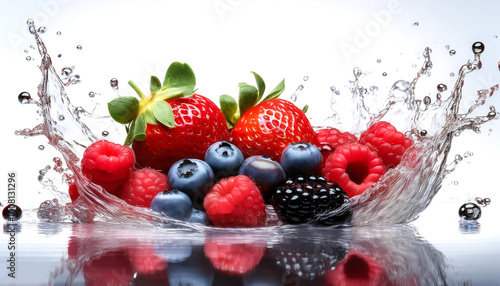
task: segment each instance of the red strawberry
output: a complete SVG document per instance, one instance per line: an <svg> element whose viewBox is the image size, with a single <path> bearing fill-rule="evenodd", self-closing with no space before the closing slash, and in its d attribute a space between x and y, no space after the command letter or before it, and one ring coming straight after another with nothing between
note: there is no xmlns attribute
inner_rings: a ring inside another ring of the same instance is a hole
<svg viewBox="0 0 500 286"><path fill-rule="evenodd" d="M249 177L241 175L234 177L225 178L216 183L205 197L204 202L204 206L207 213L215 226L224 227L255 227L264 225L266 217L266 212L263 198L259 189Z"/></svg>
<svg viewBox="0 0 500 286"><path fill-rule="evenodd" d="M152 247L144 246L131 247L127 249L128 256L131 263L135 272L142 274L152 274L158 271L166 270L167 264L165 260L155 255Z"/></svg>
<svg viewBox="0 0 500 286"><path fill-rule="evenodd" d="M279 99L269 99L248 110L239 120L231 131L230 140L241 150L245 157L264 154L270 157L274 160L280 162L282 152L289 144L297 142L308 142L317 145L317 141L315 133L309 121L304 113L290 101Z"/></svg>
<svg viewBox="0 0 500 286"><path fill-rule="evenodd" d="M118 189L128 178L134 167L135 158L134 153L131 148L105 140L101 140L91 144L84 152L81 162L82 173L88 176L92 182L103 187L108 193L115 194Z"/></svg>
<svg viewBox="0 0 500 286"><path fill-rule="evenodd" d="M149 168L144 168L132 172L128 179L121 188L117 196L131 205L149 208L152 200L154 196L168 188L168 181L166 175L156 170Z"/></svg>
<svg viewBox="0 0 500 286"><path fill-rule="evenodd" d="M163 85L155 75L151 79L151 94L147 97L132 81L128 82L140 96L140 101L133 97L123 97L117 98L108 104L109 113L117 122L128 125L128 135L124 145L131 144L136 156L137 166L141 168L148 167L159 170L167 174L171 165L182 158L192 158L203 159L206 149L213 143L227 139L229 132L224 116L218 107L209 98L193 93L196 82L194 74L189 65L175 62L168 68Z"/></svg>
<svg viewBox="0 0 500 286"><path fill-rule="evenodd" d="M338 263L335 269L326 273L325 277L326 285L340 285L338 286L356 285L378 286L387 285L389 282L384 268L372 258L357 251L351 250L342 261Z"/></svg>
<svg viewBox="0 0 500 286"><path fill-rule="evenodd" d="M322 172L326 180L338 183L343 190L351 197L361 194L380 178L386 171L381 158L376 153L367 146L356 143L350 143L338 147L328 158Z"/></svg>
<svg viewBox="0 0 500 286"><path fill-rule="evenodd" d="M204 247L204 253L210 260L216 269L222 272L233 275L242 275L254 269L259 263L264 255L266 245L261 243L240 243L242 242L227 243L215 241L206 241Z"/></svg>
<svg viewBox="0 0 500 286"><path fill-rule="evenodd" d="M405 136L403 133L397 131L395 127L387 122L381 121L374 124L361 134L359 141L362 144L368 145L376 151L382 159L387 169L394 168L400 163L402 156L409 147L413 145L413 141Z"/></svg>
<svg viewBox="0 0 500 286"><path fill-rule="evenodd" d="M354 143L358 141L358 138L354 135L348 132L342 132L335 128L331 127L329 128L325 128L316 130L316 134L318 142L318 148L321 150L323 158L323 167L326 160L331 153L338 147L345 144L350 143Z"/></svg>

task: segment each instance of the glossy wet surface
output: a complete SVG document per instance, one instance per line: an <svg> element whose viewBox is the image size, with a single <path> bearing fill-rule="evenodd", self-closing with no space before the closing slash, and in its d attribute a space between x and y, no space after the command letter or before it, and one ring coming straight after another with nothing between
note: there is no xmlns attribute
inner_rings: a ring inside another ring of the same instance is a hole
<svg viewBox="0 0 500 286"><path fill-rule="evenodd" d="M498 267L500 232L496 230L485 230L472 226L442 227L445 232L438 238L429 239L419 234L417 227L406 225L368 227L322 228L305 226L258 229L221 230L217 229L193 230L139 225L95 224L25 223L18 225L12 241L12 226L3 225L1 256L10 259L9 240L15 247L15 263L1 262L2 285L336 285L343 282L377 281L381 285L499 285L500 275ZM7 276L15 271L15 278ZM459 231L447 231L453 228Z"/></svg>

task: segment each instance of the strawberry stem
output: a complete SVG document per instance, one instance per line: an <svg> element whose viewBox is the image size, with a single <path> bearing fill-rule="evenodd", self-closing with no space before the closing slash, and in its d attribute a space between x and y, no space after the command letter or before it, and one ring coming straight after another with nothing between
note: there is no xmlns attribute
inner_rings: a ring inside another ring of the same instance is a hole
<svg viewBox="0 0 500 286"><path fill-rule="evenodd" d="M139 96L141 100L147 98L147 97L139 87L131 80L128 83L136 92Z"/></svg>

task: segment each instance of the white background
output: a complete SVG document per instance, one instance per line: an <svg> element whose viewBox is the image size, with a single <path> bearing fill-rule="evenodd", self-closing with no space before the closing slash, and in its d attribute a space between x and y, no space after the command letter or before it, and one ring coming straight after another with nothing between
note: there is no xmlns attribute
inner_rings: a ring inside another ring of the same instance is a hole
<svg viewBox="0 0 500 286"><path fill-rule="evenodd" d="M48 165L53 166L52 158L58 155L43 137L25 139L14 135L14 131L40 124L35 105L20 105L16 95L25 90L35 98L41 76L37 67L40 58L36 50L29 47L36 44L27 29L26 20L32 18L38 27L48 28L43 37L56 69L75 65L75 73L81 76L82 82L66 89L73 103L91 109L99 102L101 109L115 94L109 85L110 78L118 78L120 95L132 95L133 91L125 84L130 78L147 89L149 76L153 73L161 78L171 61L189 62L197 77L198 92L218 102L218 96L224 93L236 95L238 81L254 82L250 71L256 71L266 80L269 90L282 79L286 79L287 88L282 97L288 97L303 83L304 89L299 96L298 105L310 104L309 116L315 124L324 124L323 119L329 116L330 86L334 86L347 96L349 80L353 80L352 69L357 66L366 73L366 86L374 85L379 88L377 95L384 98L393 82L402 79L411 81L423 62L422 53L425 47L432 48L433 69L431 77L422 79L417 91L417 97L435 96L437 83L445 83L451 89L460 66L472 58L471 44L481 40L487 48L482 56L483 68L466 79L464 104L468 106L474 101L474 92L500 82L500 75L497 64L500 57L498 3L492 0L474 4L470 1L326 1L288 0L284 1L216 0L164 1L101 1L45 0L41 1L4 1L0 13L0 46L2 99L1 132L3 140L0 177L12 169L18 172L18 203L31 208L52 195L37 182L38 171ZM468 131L455 140L451 156L469 151L475 155L462 161L455 172L445 179L442 190L417 223L426 235L441 237L444 224L452 231L458 231L458 206L469 199L478 196L491 198L493 204L485 209L481 220L483 233L499 216L498 173L499 155L497 144L499 137L499 122L483 125L481 135ZM490 104L498 106L500 94L496 94L477 114L486 114ZM99 94L92 101L87 94L92 91ZM449 49L457 50L454 56L449 56ZM38 151L38 145L44 145L46 150ZM28 55L34 60L25 61Z"/></svg>

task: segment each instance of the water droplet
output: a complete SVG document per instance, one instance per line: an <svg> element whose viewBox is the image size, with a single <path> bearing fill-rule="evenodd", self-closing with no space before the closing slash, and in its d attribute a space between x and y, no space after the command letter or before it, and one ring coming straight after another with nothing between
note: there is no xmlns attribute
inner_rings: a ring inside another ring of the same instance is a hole
<svg viewBox="0 0 500 286"><path fill-rule="evenodd" d="M306 81L310 78L308 76L304 76L303 79L305 81Z"/></svg>
<svg viewBox="0 0 500 286"><path fill-rule="evenodd" d="M45 27L39 27L37 31L39 34L42 34L46 32L47 28Z"/></svg>
<svg viewBox="0 0 500 286"><path fill-rule="evenodd" d="M26 49L25 48L24 53L28 53L28 50Z"/></svg>
<svg viewBox="0 0 500 286"><path fill-rule="evenodd" d="M35 48L35 46L34 45L30 45L30 48L34 50Z"/></svg>
<svg viewBox="0 0 500 286"><path fill-rule="evenodd" d="M56 35L60 36L62 34L61 31L57 31L56 34Z"/></svg>
<svg viewBox="0 0 500 286"><path fill-rule="evenodd" d="M413 63L415 64L412 64L412 67L415 68L417 67L417 64Z"/></svg>
<svg viewBox="0 0 500 286"><path fill-rule="evenodd" d="M457 161L460 161L464 158L460 155L458 153L455 157L456 162Z"/></svg>
<svg viewBox="0 0 500 286"><path fill-rule="evenodd" d="M64 115L61 115L57 118L61 121L65 120L65 119Z"/></svg>
<svg viewBox="0 0 500 286"><path fill-rule="evenodd" d="M82 50L82 46L81 45L77 45L76 48L78 50Z"/></svg>
<svg viewBox="0 0 500 286"><path fill-rule="evenodd" d="M21 104L25 104L30 103L32 99L31 96L28 92L21 92L18 96L18 100Z"/></svg>
<svg viewBox="0 0 500 286"><path fill-rule="evenodd" d="M426 106L427 105L431 104L431 98L429 96L425 96L423 100L423 102Z"/></svg>
<svg viewBox="0 0 500 286"><path fill-rule="evenodd" d="M414 22L413 25L414 27L418 27L419 26L419 22Z"/></svg>
<svg viewBox="0 0 500 286"><path fill-rule="evenodd" d="M92 91L90 92L89 93L89 97L91 97L91 98L95 97L95 93Z"/></svg>
<svg viewBox="0 0 500 286"><path fill-rule="evenodd" d="M425 137L427 135L427 131L425 130L421 130L420 132L420 136Z"/></svg>
<svg viewBox="0 0 500 286"><path fill-rule="evenodd" d="M57 55L59 59L60 58L62 57L62 54L59 54Z"/></svg>
<svg viewBox="0 0 500 286"><path fill-rule="evenodd" d="M362 71L357 67L356 66L353 70L353 75L354 75L356 79L360 77L362 75Z"/></svg>
<svg viewBox="0 0 500 286"><path fill-rule="evenodd" d="M395 82L392 87L391 89L394 90L399 90L405 92L407 91L410 85L411 84L407 81L403 80L398 80L400 81Z"/></svg>
<svg viewBox="0 0 500 286"><path fill-rule="evenodd" d="M334 94L339 95L340 93L340 91L336 89L336 87L335 86L331 86L330 89Z"/></svg>
<svg viewBox="0 0 500 286"><path fill-rule="evenodd" d="M36 30L37 29L33 26L29 26L29 29L28 27L30 34L35 34Z"/></svg>
<svg viewBox="0 0 500 286"><path fill-rule="evenodd" d="M489 198L484 198L483 201L483 206L487 206L491 204L491 199Z"/></svg>
<svg viewBox="0 0 500 286"><path fill-rule="evenodd" d="M445 84L441 83L437 85L437 89L439 92L443 92L447 90L447 86Z"/></svg>
<svg viewBox="0 0 500 286"><path fill-rule="evenodd" d="M448 50L450 49L450 45L445 45L445 49Z"/></svg>
<svg viewBox="0 0 500 286"><path fill-rule="evenodd" d="M5 220L9 222L13 222L18 220L21 219L22 215L22 209L18 206L14 204L10 204L6 206L5 206L2 212L2 215Z"/></svg>
<svg viewBox="0 0 500 286"><path fill-rule="evenodd" d="M475 42L472 46L472 50L474 53L475 54L482 54L480 53L484 52L485 47L483 43L481 42Z"/></svg>
<svg viewBox="0 0 500 286"><path fill-rule="evenodd" d="M478 204L483 205L483 199L479 197L476 197L475 200Z"/></svg>
<svg viewBox="0 0 500 286"><path fill-rule="evenodd" d="M454 77L455 75L454 71L453 73L452 71L450 74L450 77ZM500 67L499 66L499 68L500 68Z"/></svg>
<svg viewBox="0 0 500 286"><path fill-rule="evenodd" d="M449 51L449 54L452 56L456 54L456 51L453 49Z"/></svg>
<svg viewBox="0 0 500 286"><path fill-rule="evenodd" d="M388 73L384 72L383 71L382 76L387 76L387 74Z"/></svg>
<svg viewBox="0 0 500 286"><path fill-rule="evenodd" d="M26 23L30 26L34 25L34 20L30 19L28 19Z"/></svg>
<svg viewBox="0 0 500 286"><path fill-rule="evenodd" d="M458 181L453 181L453 183L452 181L453 185L457 186L459 183Z"/></svg>
<svg viewBox="0 0 500 286"><path fill-rule="evenodd" d="M373 91L377 91L378 89L378 87L376 86L370 86L370 90Z"/></svg>
<svg viewBox="0 0 500 286"><path fill-rule="evenodd" d="M43 145L39 145L38 148L40 150L44 150L45 148L45 146Z"/></svg>
<svg viewBox="0 0 500 286"><path fill-rule="evenodd" d="M32 57L31 59L31 56L27 56L26 59L26 61L31 61Z"/></svg>
<svg viewBox="0 0 500 286"><path fill-rule="evenodd" d="M381 63L381 59L377 59L376 61L377 63Z"/></svg>
<svg viewBox="0 0 500 286"><path fill-rule="evenodd" d="M103 136L105 137L109 135L109 132L107 131L102 131L102 136Z"/></svg>
<svg viewBox="0 0 500 286"><path fill-rule="evenodd" d="M70 67L64 67L61 71L61 75L65 77L67 77L71 76L72 72L73 74L73 69Z"/></svg>
<svg viewBox="0 0 500 286"><path fill-rule="evenodd" d="M481 216L481 210L479 206L474 203L466 203L461 206L459 210L459 217L465 220L476 220L480 218Z"/></svg>
<svg viewBox="0 0 500 286"><path fill-rule="evenodd" d="M115 90L119 89L118 88L118 80L116 78L112 78L110 81L110 86Z"/></svg>
<svg viewBox="0 0 500 286"><path fill-rule="evenodd" d="M497 39L498 39L498 35L495 35L494 38Z"/></svg>

